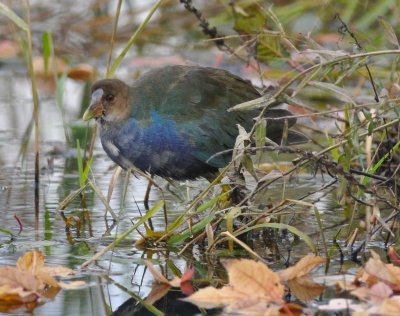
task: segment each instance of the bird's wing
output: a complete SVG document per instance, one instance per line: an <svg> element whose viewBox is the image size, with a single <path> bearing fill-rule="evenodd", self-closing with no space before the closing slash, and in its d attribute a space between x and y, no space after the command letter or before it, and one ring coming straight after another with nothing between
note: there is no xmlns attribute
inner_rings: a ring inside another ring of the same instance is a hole
<svg viewBox="0 0 400 316"><path fill-rule="evenodd" d="M134 84L133 110L132 115L145 125L151 123L153 113L164 120L171 120L175 123L180 135L187 138L193 144L193 155L201 161L206 162L210 156L233 147L238 133L237 123L248 129L253 123L252 119L258 112L227 112L227 109L237 104L260 97L259 92L248 82L223 70L211 68L176 66L172 66L149 72ZM223 155L207 163L218 168L224 166L229 160L231 155Z"/></svg>

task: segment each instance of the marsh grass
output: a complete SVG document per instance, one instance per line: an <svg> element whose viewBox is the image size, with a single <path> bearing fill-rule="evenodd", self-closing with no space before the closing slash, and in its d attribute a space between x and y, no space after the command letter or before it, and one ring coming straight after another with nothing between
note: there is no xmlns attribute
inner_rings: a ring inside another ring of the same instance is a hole
<svg viewBox="0 0 400 316"><path fill-rule="evenodd" d="M252 129L241 134L234 149L232 162L221 171L219 176L194 198L185 202L186 207L173 222L165 221L165 230L160 236L155 234L151 242L181 247L181 253L193 245L207 241L209 254L219 247L226 247L231 253L240 242L237 237L267 230L277 232L287 231L295 238L301 239L312 252L323 251L329 259L332 241L325 237L328 229L320 210L314 205L318 199L312 194L332 192L346 222L335 233L335 240L351 240L362 245L353 251L356 256L377 233L388 234L384 244L396 243L399 233L394 222L398 210L398 167L393 167L390 160L399 155L399 106L398 89L399 79L397 73L400 51L396 31L387 20L378 19L378 15L388 11L391 1L382 1L370 5L368 13L358 14L357 2L339 1L343 8L340 13L340 18L361 31L354 36L365 36L366 31L385 36L373 36L366 46L368 50L358 47L355 52L347 48L341 49L324 47L314 40L312 34L302 35L291 33L287 26L293 17L315 10L325 17L316 1L298 1L274 7L266 6L260 1L241 1L216 11L213 20L217 23L230 17L237 34L226 36L221 35L208 24L207 14L197 14L187 1L180 1L187 4L188 15L193 13L193 21L200 20L202 32L222 50L244 61L264 79L263 69L277 67L278 87L258 99L234 106L230 111L261 110ZM309 136L311 142L303 147L295 148L269 142L263 115L275 102L285 102L295 105L297 110L295 117L311 123L299 128ZM114 172L106 197L90 177L96 127L94 129L88 156L82 155L78 141L78 158L79 188L59 204L62 210L87 190L94 191L116 223L121 218L109 205L114 188L122 172L119 168ZM157 1L145 19L125 44L120 54L113 60L115 41L121 5L119 0L115 17L109 50L106 77L113 77L121 63L147 26L154 13L162 7L164 1ZM287 199L285 187L287 180L302 172L314 176L321 175L329 178L328 183L321 183L319 188L297 199ZM304 230L289 224L285 215L295 208L301 208L315 215L319 245ZM255 185L242 184L236 177L231 183L235 188L244 187L242 200L236 205L226 203L232 191L221 191L220 183L233 174L246 170ZM294 163L289 169L272 174L263 173L260 167L264 158L273 154L280 156L287 154ZM30 47L30 26L1 3L0 11L16 24L27 38L26 53L30 66L32 58ZM160 201L127 232L123 232L117 240L93 260L115 246L162 208L165 210L165 201ZM263 205L257 204L257 198L278 182L283 182L281 194L271 202ZM31 128L35 130L35 154L39 150L36 139L38 105L34 77L30 72L35 105ZM49 32L43 37L44 55L49 61L54 60L54 46ZM129 179L126 174L119 212L124 213ZM334 127L326 132L319 128L318 122L335 120ZM60 88L57 104L62 104L63 83L61 78L57 83ZM138 173L144 176L163 194L163 189L150 176ZM352 30L347 29L347 33L336 32L342 43ZM379 102L372 101L377 97L373 90L376 85ZM370 209L376 210L373 216L366 213ZM243 218L247 220L236 226ZM146 227L148 235L153 233ZM307 101L315 101L315 106Z"/></svg>

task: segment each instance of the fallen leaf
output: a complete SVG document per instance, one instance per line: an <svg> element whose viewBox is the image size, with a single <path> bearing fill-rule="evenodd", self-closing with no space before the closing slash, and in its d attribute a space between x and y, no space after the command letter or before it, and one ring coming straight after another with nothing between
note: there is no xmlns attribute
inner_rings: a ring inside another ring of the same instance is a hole
<svg viewBox="0 0 400 316"><path fill-rule="evenodd" d="M28 271L21 271L14 267L2 267L0 270L0 286L8 286L11 288L21 288L29 292L36 292L43 289L45 285L42 281L38 279L32 274Z"/></svg>
<svg viewBox="0 0 400 316"><path fill-rule="evenodd" d="M368 302L372 302L372 303L377 305L381 305L383 301L389 298L393 293L393 292L389 286L382 282L380 282L370 287L372 288L361 287L354 290L350 292L351 294L355 296L359 299Z"/></svg>
<svg viewBox="0 0 400 316"><path fill-rule="evenodd" d="M235 291L232 287L228 286L224 286L223 288L219 289L210 286L199 290L183 300L194 304L201 308L211 308L220 307L231 304L235 303L241 300L246 300L250 298L246 293Z"/></svg>
<svg viewBox="0 0 400 316"><path fill-rule="evenodd" d="M26 253L22 256L18 258L17 263L17 268L21 271L27 271L34 272L41 269L44 265L44 257L42 253L40 252L35 251L31 251Z"/></svg>
<svg viewBox="0 0 400 316"><path fill-rule="evenodd" d="M153 276L156 282L170 285L172 287L180 287L182 283L186 283L190 281L194 273L194 269L190 269L183 274L181 278L175 277L170 281L161 274L154 266L150 261L146 261L146 265L149 270Z"/></svg>
<svg viewBox="0 0 400 316"><path fill-rule="evenodd" d="M149 270L157 283L152 289L152 290L148 297L149 302L157 300L164 296L168 292L171 287L180 287L183 294L187 295L191 295L194 291L191 283L191 279L194 273L194 269L190 269L183 274L181 278L175 277L170 281L161 274L154 266L150 261L146 261L146 265ZM163 284L165 286L159 286Z"/></svg>
<svg viewBox="0 0 400 316"><path fill-rule="evenodd" d="M280 281L279 276L262 263L246 259L224 261L223 265L228 272L229 284L219 289L212 287L201 289L184 300L190 302L200 307L205 308L224 307L225 313L235 312L236 314L255 315L279 315L279 311L285 304L282 298L284 292L284 288Z"/></svg>
<svg viewBox="0 0 400 316"><path fill-rule="evenodd" d="M309 301L316 298L317 297L322 293L325 288L326 287L322 285L315 282L308 277L310 276L304 276L300 278L296 278L288 281L288 286L292 293L299 299L305 301Z"/></svg>
<svg viewBox="0 0 400 316"><path fill-rule="evenodd" d="M150 292L147 297L145 301L148 304L152 304L157 301L163 297L168 293L171 288L172 287L168 284L162 283L154 283Z"/></svg>
<svg viewBox="0 0 400 316"><path fill-rule="evenodd" d="M260 296L261 297L272 300L280 300L284 293L284 287L280 282L279 276L265 265L265 264L251 260L245 259L240 259L236 260L225 261L223 264L229 276L229 285L237 291L250 295Z"/></svg>
<svg viewBox="0 0 400 316"><path fill-rule="evenodd" d="M80 281L74 281L66 283L64 282L58 282L58 285L63 289L76 289L81 288L81 287L86 285L86 282L82 281L78 280Z"/></svg>
<svg viewBox="0 0 400 316"><path fill-rule="evenodd" d="M398 315L400 310L400 298L398 295L397 297L393 297L389 299L387 299L383 301L380 309L379 312L382 315Z"/></svg>
<svg viewBox="0 0 400 316"><path fill-rule="evenodd" d="M51 297L56 294L58 290L52 291L48 289L68 288L69 289L78 287L86 283L82 281L77 281L69 283L63 283L56 281L53 277L57 275L65 276L73 273L73 270L62 267L45 267L43 253L34 251L25 254L18 259L16 267L0 267L0 306L14 304L14 305L36 302L39 297ZM15 306L11 308L5 309L5 311L15 310ZM30 306L25 306L27 311ZM32 308L34 305L30 305Z"/></svg>
<svg viewBox="0 0 400 316"><path fill-rule="evenodd" d="M160 283L169 284L169 280L164 277L154 266L150 261L146 260L145 264L154 278L156 282Z"/></svg>
<svg viewBox="0 0 400 316"><path fill-rule="evenodd" d="M377 279L387 283L399 286L400 284L400 268L394 266L390 264L385 264L376 253L372 251L372 256L367 262L365 266L365 271L370 275L377 278Z"/></svg>
<svg viewBox="0 0 400 316"><path fill-rule="evenodd" d="M304 276L308 274L315 268L321 264L324 263L324 259L318 256L317 256L310 254L303 258L295 265L284 270L279 271L278 274L282 280L287 281Z"/></svg>

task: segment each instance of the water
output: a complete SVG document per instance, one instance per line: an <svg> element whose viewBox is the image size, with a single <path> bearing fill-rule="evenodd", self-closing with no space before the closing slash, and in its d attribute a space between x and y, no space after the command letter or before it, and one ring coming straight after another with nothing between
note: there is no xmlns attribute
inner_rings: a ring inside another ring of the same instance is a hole
<svg viewBox="0 0 400 316"><path fill-rule="evenodd" d="M80 118L87 103L82 103L86 84L66 79L64 95L64 119L56 103L55 94L48 82L40 82L40 195L39 218L35 219L33 145L31 136L26 152L20 155L25 132L32 117L32 99L29 81L22 63L6 61L0 69L0 227L14 233L13 238L0 232L0 265L14 265L18 257L33 249L43 251L47 265L61 265L76 269L76 275L69 280L86 280L87 286L76 290L61 290L56 297L33 309L35 315L131 315L145 315L145 310L132 299L132 295L145 299L151 291L153 278L144 266L145 259L150 259L169 279L174 276L172 271L184 272L193 265L197 272L196 278L222 279L225 275L219 259L234 256L227 252L225 243L209 254L202 243L196 244L180 254L182 247L168 247L164 244L151 245L144 249L133 244L146 232L140 227L140 235L136 230L112 252L108 252L88 268L79 269L80 265L113 241L116 236L128 230L145 212L143 201L147 185L146 179L131 176L125 202L126 207L122 209L121 202L124 190L124 171L115 186L110 205L116 213L124 212L123 220L115 228L109 213L105 218L105 207L97 195L87 189L84 207L77 198L62 211L58 205L73 191L80 188L75 146L75 138L83 141L87 125ZM296 227L313 238L321 255L323 251L320 229L315 218L314 206L321 216L332 258L330 273L340 272L342 267L338 250L331 245L345 217L343 209L338 206L334 192L326 194L317 190L332 179L302 173L289 181L276 183L257 196L258 212L268 209L283 199L298 199L314 191L306 200L313 205L293 205L274 214L282 221ZM278 231L271 238L260 232L248 242L275 269L283 268L288 257L293 263L311 251L304 242L295 240L286 232ZM177 183L172 194L165 190L169 219L171 223L207 183L203 181L195 181L188 183ZM100 189L105 197L115 167L97 141L90 178ZM172 291L157 307L162 310L169 308L168 315L173 315L181 307L183 315L200 313L177 299L178 292ZM130 80L139 67L147 67L160 63L160 59L148 58L135 58L126 62L119 75ZM85 36L77 36L76 28L69 33L64 49L88 47ZM204 65L214 65L218 55L208 53L185 57L195 62L202 60ZM152 220L156 231L163 231L165 227L163 213L159 212ZM162 198L158 189L152 188L149 205L153 205ZM100 73L104 73L105 59L91 57ZM92 43L89 52L95 56L104 43ZM161 62L181 62L186 59L180 55ZM352 269L355 265L345 257L346 269ZM65 13L70 11L55 5L54 10ZM166 182L161 179L156 179L162 188L166 188ZM235 255L248 256L243 250L237 249ZM165 56L171 54L170 48L163 47ZM15 217L22 223L22 232L18 234L20 227ZM15 314L23 314L26 309L20 308ZM71 142L67 145L66 129ZM173 38L177 45L183 41ZM67 229L68 220L73 224ZM236 71L240 67L230 66ZM56 44L61 38L56 36Z"/></svg>
<svg viewBox="0 0 400 316"><path fill-rule="evenodd" d="M115 187L110 204L116 213L124 212L124 219L114 228L110 214L105 217L105 206L92 190L86 190L85 207L76 199L63 210L59 210L59 204L73 191L80 187L75 149L66 145L66 141L61 113L52 96L41 93L40 138L40 196L39 219L36 224L34 213L34 181L32 145L31 140L23 158L18 159L24 133L31 117L32 105L28 81L23 74L0 72L0 80L7 88L0 98L0 205L1 227L10 230L16 236L12 238L1 233L0 265L14 265L18 257L30 250L39 250L44 253L47 265L63 265L78 270L72 280L84 280L88 284L80 290L62 290L55 298L35 308L35 315L108 315L113 312L120 315L130 315L131 311L146 310L131 297L131 292L144 300L152 289L153 278L144 266L145 259L150 259L172 279L174 270L182 273L193 265L200 277L224 273L218 259L230 256L223 245L212 254L206 254L202 244L190 247L182 254L178 255L182 247L175 248L153 245L146 249L136 248L133 243L142 237L138 232L134 232L112 252L108 252L88 268L79 270L80 265L113 241L115 236L124 232L145 212L143 202L148 180L131 176L125 202L126 208L121 209L121 201L124 189L125 171L121 175ZM260 206L281 202L283 189L285 198L297 199L319 188L325 180L305 174L301 174L284 185L279 181L257 197ZM292 260L301 258L310 251L303 242L291 249L292 238L282 235L271 244L256 238L249 245L270 262L272 267L281 269L290 249ZM188 183L177 183L173 189L174 195L165 190L170 222L177 217L187 204L207 183L203 181L195 181ZM72 96L65 109L65 117L72 134L82 135L87 125L79 118L82 111L77 105L83 94L84 85L67 80L65 95ZM306 206L296 205L279 213L286 223L301 228L303 232L319 240L319 230L312 209ZM106 196L108 188L115 166L106 155L97 140L90 177ZM330 194L317 193L311 196L323 219L323 223L327 225L338 222L337 210ZM189 306L179 307L182 302L173 298L180 293L172 291L164 300L160 308L182 308L187 313ZM156 231L164 231L164 216L159 212L152 220ZM152 188L149 204L154 205L161 197L158 189ZM333 238L336 230L329 230L324 237L329 241ZM15 216L22 222L22 231L18 236L19 226ZM157 179L161 187L166 188L166 181ZM236 255L246 256L245 252L238 248ZM249 178L249 190L253 186ZM67 220L72 223L68 230ZM146 233L141 226L141 234ZM188 185L192 188L187 192Z"/></svg>

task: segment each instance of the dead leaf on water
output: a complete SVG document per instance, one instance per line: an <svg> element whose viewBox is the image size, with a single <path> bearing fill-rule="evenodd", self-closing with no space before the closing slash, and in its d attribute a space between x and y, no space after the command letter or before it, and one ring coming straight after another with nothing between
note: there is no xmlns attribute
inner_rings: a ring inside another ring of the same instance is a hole
<svg viewBox="0 0 400 316"><path fill-rule="evenodd" d="M53 276L65 276L73 274L73 270L63 267L46 267L44 264L44 255L40 252L35 251L27 253L18 259L16 267L6 266L0 268L0 303L3 312L8 312L14 310L17 304L24 304L28 302L36 302L39 297L45 296L49 289L54 288L76 288L78 285L81 286L86 283L81 281L77 281L66 284L56 280Z"/></svg>
<svg viewBox="0 0 400 316"><path fill-rule="evenodd" d="M296 264L295 265L284 270L278 272L279 275L282 280L287 281L297 278L303 277L304 276L308 274L315 268L323 263L324 263L324 259L318 256L317 256L310 254L303 258Z"/></svg>
<svg viewBox="0 0 400 316"><path fill-rule="evenodd" d="M193 289L191 282L192 277L194 273L194 269L190 269L183 274L181 278L175 277L171 280L169 280L162 275L154 266L150 261L146 261L146 265L149 270L153 276L156 282L149 296L151 296L147 298L152 302L155 298L159 299L169 292L170 287L180 287L183 294L188 295L192 294L194 290ZM159 294L162 293L162 295Z"/></svg>
<svg viewBox="0 0 400 316"><path fill-rule="evenodd" d="M289 310L283 299L284 287L280 280L279 276L262 263L246 259L224 261L223 265L228 272L229 284L219 289L210 286L199 290L184 300L194 304L202 308L208 308L223 307L226 313L233 311L238 314L257 315L279 315L281 309L285 310Z"/></svg>

